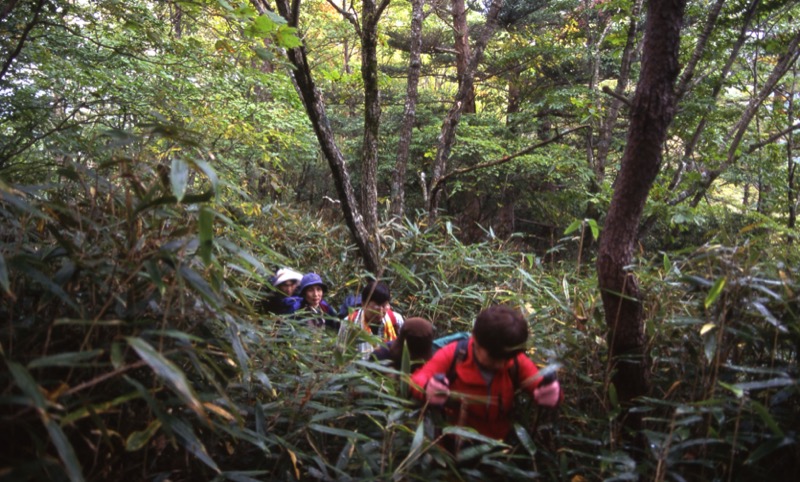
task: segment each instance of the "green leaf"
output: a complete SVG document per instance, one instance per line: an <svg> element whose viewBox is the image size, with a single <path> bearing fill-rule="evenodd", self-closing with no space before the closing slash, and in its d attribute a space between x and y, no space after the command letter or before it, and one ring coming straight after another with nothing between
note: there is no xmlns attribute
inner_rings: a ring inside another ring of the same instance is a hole
<svg viewBox="0 0 800 482"><path fill-rule="evenodd" d="M608 395L611 406L614 410L619 410L619 404L617 392L615 385L611 382L608 387Z"/></svg>
<svg viewBox="0 0 800 482"><path fill-rule="evenodd" d="M443 428L442 433L446 435L453 435L462 437L480 442L486 443L498 447L508 447L508 445L501 441L482 435L470 428L452 426Z"/></svg>
<svg viewBox="0 0 800 482"><path fill-rule="evenodd" d="M178 270L178 272L183 279L208 302L215 306L219 306L221 302L219 298L209 285L201 276L186 265L181 265Z"/></svg>
<svg viewBox="0 0 800 482"><path fill-rule="evenodd" d="M336 469L340 470L340 471L345 469L352 456L354 444L352 440L348 440L340 452L335 465Z"/></svg>
<svg viewBox="0 0 800 482"><path fill-rule="evenodd" d="M750 455L744 462L745 465L751 465L757 462L766 456L785 446L797 443L793 439L786 437L788 438L773 438L768 440L762 444L750 454Z"/></svg>
<svg viewBox="0 0 800 482"><path fill-rule="evenodd" d="M704 307L707 309L715 302L720 295L726 283L726 277L722 277L717 279L713 286L706 297L704 303Z"/></svg>
<svg viewBox="0 0 800 482"><path fill-rule="evenodd" d="M154 285L158 288L159 294L163 295L166 290L166 286L163 281L161 272L155 259L149 259L144 262L145 269L146 267L147 276Z"/></svg>
<svg viewBox="0 0 800 482"><path fill-rule="evenodd" d="M274 61L274 57L273 53L269 49L262 47L256 47L252 48L259 58L268 62Z"/></svg>
<svg viewBox="0 0 800 482"><path fill-rule="evenodd" d="M235 321L229 314L225 313L224 316L228 326L226 331L228 332L229 339L236 355L242 371L243 380L250 380L249 363L249 358L240 337L238 327Z"/></svg>
<svg viewBox="0 0 800 482"><path fill-rule="evenodd" d="M26 263L18 266L18 269L28 276L28 277L42 285L47 291L60 299L71 308L76 311L80 312L80 308L64 290L57 284L53 282L50 278L40 271Z"/></svg>
<svg viewBox="0 0 800 482"><path fill-rule="evenodd" d="M135 350L142 360L148 364L158 376L164 379L186 404L187 406L200 416L205 418L205 413L200 402L199 402L184 373L172 362L166 358L143 339L136 337L127 337L126 339L131 347Z"/></svg>
<svg viewBox="0 0 800 482"><path fill-rule="evenodd" d="M592 233L592 235L595 240L598 239L599 235L599 227L595 219L587 219L586 221L589 226Z"/></svg>
<svg viewBox="0 0 800 482"><path fill-rule="evenodd" d="M717 349L717 336L706 336L704 342L704 353L707 360L710 364L713 360Z"/></svg>
<svg viewBox="0 0 800 482"><path fill-rule="evenodd" d="M23 366L16 362L10 361L6 361L9 370L16 383L23 393L31 399L35 407L36 407L42 411L46 411L46 400L42 394L39 386L27 370Z"/></svg>
<svg viewBox="0 0 800 482"><path fill-rule="evenodd" d="M42 394L39 386L27 370L21 364L11 361L6 361L9 370L18 386L32 401L37 408L40 417L47 430L51 440L65 466L69 479L74 482L83 481L82 470L72 446L58 423L49 416L46 410L46 400Z"/></svg>
<svg viewBox="0 0 800 482"><path fill-rule="evenodd" d="M522 426L518 424L514 424L514 430L517 437L522 445L526 450L531 457L535 456L537 451L534 443L526 429Z"/></svg>
<svg viewBox="0 0 800 482"><path fill-rule="evenodd" d="M10 288L10 284L7 266L2 252L0 252L0 286L7 294L11 294Z"/></svg>
<svg viewBox="0 0 800 482"><path fill-rule="evenodd" d="M326 426L317 424L309 424L308 427L313 430L319 432L327 434L339 436L347 438L354 438L358 440L365 441L369 441L373 439L365 435L355 432L348 430L331 427Z"/></svg>
<svg viewBox="0 0 800 482"><path fill-rule="evenodd" d="M783 438L785 435L778 424L769 412L769 410L762 404L755 400L752 400L751 403L752 407L762 420L775 436Z"/></svg>
<svg viewBox="0 0 800 482"><path fill-rule="evenodd" d="M77 482L85 480L82 474L82 469L76 455L73 447L58 423L51 419L46 419L45 424L50 438L58 453L60 458L64 464L70 481Z"/></svg>
<svg viewBox="0 0 800 482"><path fill-rule="evenodd" d="M126 451L132 452L140 449L146 445L148 441L152 438L161 426L161 421L156 418L142 431L136 431L130 434L126 440Z"/></svg>
<svg viewBox="0 0 800 482"><path fill-rule="evenodd" d="M193 162L197 168L199 168L206 176L211 184L213 191L216 192L218 188L219 181L216 172L211 165L207 162L203 160L199 159L195 159Z"/></svg>
<svg viewBox="0 0 800 482"><path fill-rule="evenodd" d="M401 263L395 262L390 262L389 264L396 275L398 275L401 277L411 285L417 288L421 287L419 281L412 271L405 266Z"/></svg>
<svg viewBox="0 0 800 482"><path fill-rule="evenodd" d="M217 473L221 472L218 466L208 453L205 447L192 430L190 425L179 419L171 418L170 425L173 431L177 436L179 441L187 450Z"/></svg>
<svg viewBox="0 0 800 482"><path fill-rule="evenodd" d="M133 391L116 398L110 401L100 403L92 405L81 405L75 410L63 416L59 421L59 422L62 427L70 425L76 421L88 416L91 416L93 411L96 414L101 414L119 405L141 397L138 391Z"/></svg>
<svg viewBox="0 0 800 482"><path fill-rule="evenodd" d="M409 450L409 458L415 456L420 449L424 440L424 423L419 423L417 428Z"/></svg>
<svg viewBox="0 0 800 482"><path fill-rule="evenodd" d="M218 4L228 11L232 11L234 10L232 6L225 0L217 0Z"/></svg>
<svg viewBox="0 0 800 482"><path fill-rule="evenodd" d="M104 350L101 349L91 350L92 351L59 353L59 354L41 357L32 361L27 365L28 369L40 368L44 367L55 366L65 367L70 366L79 366L84 365L87 360L93 359L103 354Z"/></svg>
<svg viewBox="0 0 800 482"><path fill-rule="evenodd" d="M260 15L253 21L254 33L255 35L261 38L268 36L272 32L278 28L278 26L269 16L265 15Z"/></svg>
<svg viewBox="0 0 800 482"><path fill-rule="evenodd" d="M199 215L199 238L200 242L199 251L200 256L204 263L210 264L212 249L214 212L208 206L202 206Z"/></svg>
<svg viewBox="0 0 800 482"><path fill-rule="evenodd" d="M174 158L171 163L170 180L172 192L178 202L182 201L186 193L189 179L189 167L187 163L178 158Z"/></svg>
<svg viewBox="0 0 800 482"><path fill-rule="evenodd" d="M775 388L794 385L798 385L798 380L787 377L780 377L767 380L744 382L735 384L734 386L745 391L766 389L769 388Z"/></svg>
<svg viewBox="0 0 800 482"><path fill-rule="evenodd" d="M290 48L300 47L302 45L302 41L297 37L295 28L284 26L280 26L275 34L275 39L277 44L282 47L289 49Z"/></svg>
<svg viewBox="0 0 800 482"><path fill-rule="evenodd" d="M575 219L566 229L565 228L564 235L569 235L576 231L580 228L582 227L582 220Z"/></svg>

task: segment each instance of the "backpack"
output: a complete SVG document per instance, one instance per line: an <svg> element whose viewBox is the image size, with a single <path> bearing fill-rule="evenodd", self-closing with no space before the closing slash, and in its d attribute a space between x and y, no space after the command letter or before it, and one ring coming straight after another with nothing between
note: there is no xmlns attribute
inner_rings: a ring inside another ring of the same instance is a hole
<svg viewBox="0 0 800 482"><path fill-rule="evenodd" d="M432 352L434 353L445 346L453 342L467 339L471 336L470 332L457 332L451 334L440 337L433 340L433 348Z"/></svg>
<svg viewBox="0 0 800 482"><path fill-rule="evenodd" d="M359 294L351 294L346 295L345 299L341 305L338 314L339 318L344 319L348 317L351 312L351 308L354 311L358 309L362 304L361 295Z"/></svg>
<svg viewBox="0 0 800 482"><path fill-rule="evenodd" d="M455 352L446 376L449 386L452 386L457 377L456 368L457 364L463 362L467 356L469 340L469 334L465 337L455 338L453 339L458 339ZM508 370L514 386L515 391L519 388L520 384L519 377L519 363L516 355L513 359L515 363ZM458 335L463 335L463 333L457 333L449 336L450 337L455 337Z"/></svg>

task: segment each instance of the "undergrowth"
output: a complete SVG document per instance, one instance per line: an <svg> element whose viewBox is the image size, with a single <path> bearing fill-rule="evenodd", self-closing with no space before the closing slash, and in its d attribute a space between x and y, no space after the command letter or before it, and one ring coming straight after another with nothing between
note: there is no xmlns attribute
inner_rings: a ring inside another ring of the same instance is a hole
<svg viewBox="0 0 800 482"><path fill-rule="evenodd" d="M648 451L636 452L616 422L620 411L607 367L604 319L591 264L567 261L543 264L536 254L519 252L489 234L482 243L462 244L447 221L431 227L411 220L384 225L384 278L391 283L395 308L406 315L430 318L440 334L468 330L477 311L492 303L510 303L523 309L531 323L530 355L539 365L556 364L567 399L558 410L537 408L520 395L514 432L509 444L487 441L464 429L440 427L435 412L408 399L407 374L358 359L354 352L338 350L330 333L256 311L270 273L280 265L321 273L331 286L330 301L356 291L365 277L345 228L286 206L258 204L217 178L203 152L184 145L183 157L167 167L148 156L146 143L133 155L117 153L95 167L66 163L49 185L0 185L0 275L3 291L0 339L3 360L0 477L10 480L484 480L489 478L563 480L749 480L792 475L800 468L798 370L800 335L797 259L779 258L762 246L707 246L640 259L634 268L646 293L647 330L651 367L651 394L633 408L644 415ZM443 430L477 442L454 458L435 443Z"/></svg>

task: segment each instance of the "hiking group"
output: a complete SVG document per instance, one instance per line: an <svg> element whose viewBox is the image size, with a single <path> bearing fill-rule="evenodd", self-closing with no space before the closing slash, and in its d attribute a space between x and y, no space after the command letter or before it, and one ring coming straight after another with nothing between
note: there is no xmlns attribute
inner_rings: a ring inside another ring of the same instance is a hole
<svg viewBox="0 0 800 482"><path fill-rule="evenodd" d="M274 290L262 303L262 310L273 314L290 315L297 320L306 321L310 326L336 330L338 345L347 347L353 342L364 358L387 362L400 371L405 347L411 362L411 390L413 397L430 406L441 407L448 423L472 428L482 435L499 440L507 438L513 423L512 414L516 391L527 391L539 406L554 407L563 400L563 392L554 374L544 376L526 354L529 331L528 322L520 311L505 305L492 305L477 314L471 334L453 335L435 340L433 326L427 319L415 317L406 319L391 308L391 294L386 283L369 279L358 296L349 296L338 312L323 299L329 288L317 273L302 274L288 268L282 268L270 279ZM454 339L437 350L438 341Z"/></svg>

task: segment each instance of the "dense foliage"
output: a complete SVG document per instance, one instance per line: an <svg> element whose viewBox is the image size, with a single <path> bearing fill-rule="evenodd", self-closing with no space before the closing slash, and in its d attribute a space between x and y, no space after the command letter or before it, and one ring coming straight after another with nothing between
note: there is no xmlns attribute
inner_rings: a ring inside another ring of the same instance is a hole
<svg viewBox="0 0 800 482"><path fill-rule="evenodd" d="M304 41L332 124L358 184L363 102L356 32L333 5L319 1L302 2L303 27L297 32L271 11L260 16L252 1L19 0L0 7L0 372L0 480L442 480L528 479L563 480L753 480L791 477L800 470L800 367L800 276L797 243L794 132L796 92L794 2L723 2L718 26L699 55L698 76L686 81L660 179L651 193L634 265L644 294L651 393L633 408L645 421L641 434L625 433L609 366L605 326L593 263L627 122L609 120L615 86L622 82L621 58L629 28L638 24L637 2L507 2L478 76L477 112L464 115L451 156L451 168L466 170L448 180L442 219L429 221L418 176L429 171L442 120L457 84L450 27L445 2L426 6L419 104L410 151L406 217L381 224L381 253L398 312L430 318L440 334L468 330L477 311L493 302L520 306L531 323L530 356L537 364L557 366L567 400L558 410L540 409L520 395L513 438L503 445L462 429L441 427L437 412L409 400L406 373L364 361L335 345L331 334L258 311L274 269L283 265L321 273L331 287L327 298L337 306L367 275L341 215L333 182L281 54ZM405 93L407 4L392 3L379 29L382 102L378 176L380 210L386 207ZM693 1L686 16L684 61L689 64L712 5ZM435 444L443 430L477 442L453 458ZM756 104L768 80L785 56L791 68ZM542 146L505 163L467 170L541 142ZM469 19L474 31L480 30L481 5L473 4ZM608 157L600 159L601 132L608 127Z"/></svg>

